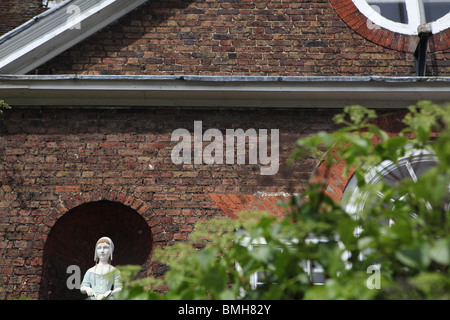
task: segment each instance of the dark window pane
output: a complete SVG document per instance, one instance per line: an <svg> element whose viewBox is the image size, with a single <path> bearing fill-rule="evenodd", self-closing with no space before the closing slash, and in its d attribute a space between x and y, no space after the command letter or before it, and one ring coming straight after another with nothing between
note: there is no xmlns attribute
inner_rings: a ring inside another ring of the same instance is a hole
<svg viewBox="0 0 450 320"><path fill-rule="evenodd" d="M422 0L423 2L425 13L426 22L431 22L435 21L444 16L450 12L450 0L442 0L438 1L434 0Z"/></svg>
<svg viewBox="0 0 450 320"><path fill-rule="evenodd" d="M404 179L411 179L411 173L405 165L401 165L392 170L388 172L383 172L383 176L384 182L395 188L398 184L398 182ZM411 166L412 173L417 177L421 176L428 170L438 164L434 161L423 160L423 161L412 163Z"/></svg>
<svg viewBox="0 0 450 320"><path fill-rule="evenodd" d="M405 4L403 1L395 2L387 2L376 0L367 0L368 4L376 11L389 20L401 23L408 24L408 18Z"/></svg>

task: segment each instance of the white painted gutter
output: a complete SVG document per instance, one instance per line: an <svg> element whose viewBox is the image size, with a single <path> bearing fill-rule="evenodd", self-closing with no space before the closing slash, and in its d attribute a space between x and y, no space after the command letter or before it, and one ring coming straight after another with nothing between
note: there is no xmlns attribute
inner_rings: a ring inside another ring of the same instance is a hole
<svg viewBox="0 0 450 320"><path fill-rule="evenodd" d="M404 108L416 103L420 100L431 100L437 103L450 103L450 77L310 77L196 76L92 76L70 75L40 75L30 76L0 75L0 98L13 106L119 106L123 107L144 106L179 107L223 107L314 108L340 108L355 104L376 108Z"/></svg>

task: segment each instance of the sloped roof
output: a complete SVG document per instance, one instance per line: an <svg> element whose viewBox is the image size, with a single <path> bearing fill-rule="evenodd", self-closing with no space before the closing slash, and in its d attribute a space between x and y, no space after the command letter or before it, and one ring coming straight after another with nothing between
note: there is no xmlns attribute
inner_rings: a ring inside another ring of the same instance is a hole
<svg viewBox="0 0 450 320"><path fill-rule="evenodd" d="M24 75L103 28L145 3L147 0L67 0L59 5L37 16L15 29L0 37L0 74L7 74Z"/></svg>

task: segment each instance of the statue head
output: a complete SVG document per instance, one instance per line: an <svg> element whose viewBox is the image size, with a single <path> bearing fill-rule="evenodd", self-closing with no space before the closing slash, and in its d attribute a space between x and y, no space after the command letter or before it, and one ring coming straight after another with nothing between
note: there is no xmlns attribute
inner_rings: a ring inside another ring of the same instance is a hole
<svg viewBox="0 0 450 320"><path fill-rule="evenodd" d="M112 241L109 237L101 237L97 242L95 247L94 260L94 261L98 262L99 260L103 258L108 259L110 263L111 262L113 257L114 245ZM102 256L105 255L107 256Z"/></svg>

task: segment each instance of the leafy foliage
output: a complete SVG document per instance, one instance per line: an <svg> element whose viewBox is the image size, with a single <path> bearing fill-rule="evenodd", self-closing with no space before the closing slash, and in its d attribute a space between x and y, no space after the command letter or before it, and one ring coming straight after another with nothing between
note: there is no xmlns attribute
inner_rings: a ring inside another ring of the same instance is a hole
<svg viewBox="0 0 450 320"><path fill-rule="evenodd" d="M391 137L371 122L376 116L375 112L359 106L348 107L335 120L343 128L332 133L323 132L298 140L293 160L307 156L320 156L330 168L336 160L323 151L333 149L346 163L345 173L354 172L358 188L366 203L363 209L350 214L324 193L326 185L312 182L307 191L300 195L293 195L292 200L284 204L291 209L282 220L263 212L242 212L236 220L216 219L198 224L189 241L156 250L154 259L170 267L163 279L152 279L152 290L146 290L143 284L132 285L122 292L121 298L178 299L450 299L450 293L450 225L448 213L450 176L450 112L448 106L438 106L426 100L410 108L404 119L405 128L399 135ZM394 185L386 183L382 178L376 183L368 183L365 178L368 171L384 161L398 163L411 149L429 151L437 157L436 165L415 179L399 179ZM312 261L322 266L325 279L324 285L315 285L305 266L304 261ZM249 279L256 274L264 275L263 284L255 289ZM160 284L168 285L169 290L162 294L155 293ZM257 245L262 239L265 245ZM440 133L433 138L433 132Z"/></svg>
<svg viewBox="0 0 450 320"><path fill-rule="evenodd" d="M11 108L4 100L0 100L0 114L4 113L3 112L2 108L3 109L11 109Z"/></svg>

